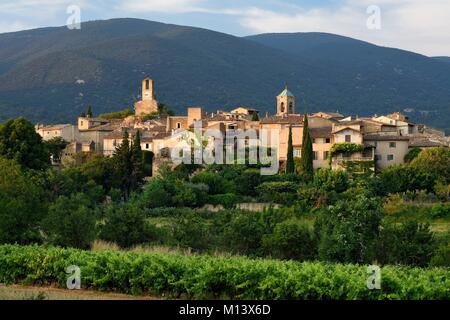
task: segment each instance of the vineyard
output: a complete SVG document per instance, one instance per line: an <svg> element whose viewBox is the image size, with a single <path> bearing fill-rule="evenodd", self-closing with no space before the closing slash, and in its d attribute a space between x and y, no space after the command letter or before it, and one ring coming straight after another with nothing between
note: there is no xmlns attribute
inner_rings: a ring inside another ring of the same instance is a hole
<svg viewBox="0 0 450 320"><path fill-rule="evenodd" d="M346 264L336 264L320 262L300 262L199 255L163 254L106 250L98 251L85 251L77 249L65 249L57 247L6 245L0 245L0 283L9 284L45 285L56 285L64 289L67 279L66 268L71 265L77 265L81 271L81 285L83 289L93 289L102 291L161 296L175 298L201 299L205 298L220 299L450 299L450 268L426 268L387 266L381 267L381 289L369 290L366 285L369 276L366 265Z"/></svg>

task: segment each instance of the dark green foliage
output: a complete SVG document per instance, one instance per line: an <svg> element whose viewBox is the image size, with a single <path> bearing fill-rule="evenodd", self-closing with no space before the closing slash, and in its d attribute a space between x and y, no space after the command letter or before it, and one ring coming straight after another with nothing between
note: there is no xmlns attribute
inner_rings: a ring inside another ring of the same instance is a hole
<svg viewBox="0 0 450 320"><path fill-rule="evenodd" d="M196 299L219 298L261 300L305 300L312 299L323 300L366 299L383 300L387 299L416 300L438 299L447 300L450 283L450 272L448 268L433 268L429 269L387 266L381 268L382 280L381 290L368 290L366 286L367 280L367 265L348 265L313 262L296 263L298 262L255 259L240 257L184 256L177 254L118 252L108 250L98 251L85 251L50 247L2 245L0 249L0 283L56 284L65 289L67 278L66 269L68 265L78 265L82 271L82 287L96 290L151 295L163 295L167 297Z"/></svg>
<svg viewBox="0 0 450 320"><path fill-rule="evenodd" d="M257 112L253 112L252 116L251 121L258 121L260 120Z"/></svg>
<svg viewBox="0 0 450 320"><path fill-rule="evenodd" d="M347 189L349 184L349 180L347 172L340 170L334 170L322 168L315 173L313 182L316 188L322 189L328 191L344 192Z"/></svg>
<svg viewBox="0 0 450 320"><path fill-rule="evenodd" d="M268 252L275 258L299 260L300 261L307 260L311 260L315 258L317 251L317 247L315 238L312 232L307 225L303 224L300 220L294 218L282 222L276 225L272 234L265 235L263 239L263 245Z"/></svg>
<svg viewBox="0 0 450 320"><path fill-rule="evenodd" d="M131 154L132 171L131 174L131 190L135 190L139 189L142 185L144 176L144 167L143 156L141 146L140 133L138 129L135 136L130 150Z"/></svg>
<svg viewBox="0 0 450 320"><path fill-rule="evenodd" d="M227 194L222 194L212 195L208 197L208 203L214 205L221 205L225 208L230 209L234 207L238 202L240 198L239 197L238 195L231 193L225 193Z"/></svg>
<svg viewBox="0 0 450 320"><path fill-rule="evenodd" d="M152 171L152 162L153 164L154 153L150 151L142 151L143 165L143 172L145 176L152 176L153 172Z"/></svg>
<svg viewBox="0 0 450 320"><path fill-rule="evenodd" d="M96 221L98 217L96 211L92 209L90 199L83 193L73 194L70 198L61 195L49 208L49 212L43 222L43 228L47 236L47 242L55 245L85 249L89 248L96 235L95 230Z"/></svg>
<svg viewBox="0 0 450 320"><path fill-rule="evenodd" d="M410 149L406 155L405 154L404 160L406 163L410 163L411 161L417 157L422 150L420 148L416 147L415 147L411 149Z"/></svg>
<svg viewBox="0 0 450 320"><path fill-rule="evenodd" d="M86 113L86 116L91 118L93 117L93 113L91 105L90 107L89 105Z"/></svg>
<svg viewBox="0 0 450 320"><path fill-rule="evenodd" d="M44 190L39 184L34 182L31 176L25 172L19 165L12 161L0 157L0 243L14 243L25 244L40 241L39 224L46 212L47 202L46 196Z"/></svg>
<svg viewBox="0 0 450 320"><path fill-rule="evenodd" d="M230 222L224 227L224 239L230 251L249 255L256 254L261 250L262 238L265 232L265 226L261 218L260 212L239 212L236 214L232 214Z"/></svg>
<svg viewBox="0 0 450 320"><path fill-rule="evenodd" d="M259 194L259 198L263 201L268 202L272 202L282 204L291 204L296 198L296 193L299 186L298 183L287 181L276 181L272 182L265 182L261 184L256 188Z"/></svg>
<svg viewBox="0 0 450 320"><path fill-rule="evenodd" d="M390 225L386 225L382 228L378 245L378 253L377 257L382 264L399 264L420 266L423 267L428 265L436 249L436 243L432 233L427 225L420 224L415 221L408 221L400 226Z"/></svg>
<svg viewBox="0 0 450 320"><path fill-rule="evenodd" d="M50 153L44 144L40 135L35 130L33 125L22 117L15 119L11 119L0 125L0 156L9 159L14 160L24 168L40 170L48 168L50 164Z"/></svg>
<svg viewBox="0 0 450 320"><path fill-rule="evenodd" d="M213 195L216 194L222 194L232 192L234 191L234 187L233 183L221 176L217 174L210 172L200 172L192 177L191 181L194 183L203 183L209 187L209 194Z"/></svg>
<svg viewBox="0 0 450 320"><path fill-rule="evenodd" d="M55 137L49 140L45 141L44 142L45 146L46 146L48 151L52 157L53 161L57 161L61 159L61 154L68 144L69 143L60 137Z"/></svg>
<svg viewBox="0 0 450 320"><path fill-rule="evenodd" d="M415 159L411 161L411 168L418 169L427 169L432 171L436 175L443 179L448 183L450 183L450 148L439 147L441 148L430 148L422 151Z"/></svg>
<svg viewBox="0 0 450 320"><path fill-rule="evenodd" d="M248 196L256 196L257 192L256 187L264 181L265 177L261 175L260 169L251 169L251 168L243 171L233 178L235 183L236 189L236 194Z"/></svg>
<svg viewBox="0 0 450 320"><path fill-rule="evenodd" d="M172 200L174 205L182 207L201 207L207 202L208 198L208 191L209 189L207 185L200 183L196 184L192 183L177 183L175 190L175 194Z"/></svg>
<svg viewBox="0 0 450 320"><path fill-rule="evenodd" d="M380 195L386 195L389 193L398 193L407 191L422 190L433 191L437 178L437 174L432 169L425 167L413 167L409 165L395 165L383 170L378 177L371 181L373 189Z"/></svg>
<svg viewBox="0 0 450 320"><path fill-rule="evenodd" d="M286 171L287 174L291 174L295 172L294 153L293 155L294 149L293 151L292 132L292 128L293 127L289 126L289 130L288 143L287 152Z"/></svg>
<svg viewBox="0 0 450 320"><path fill-rule="evenodd" d="M379 230L382 214L381 207L379 201L373 198L369 198L363 195L354 195L353 199L349 201L339 201L324 212L315 227L320 229L319 256L320 259L336 262L345 262L368 263L374 258L374 246L378 238Z"/></svg>
<svg viewBox="0 0 450 320"><path fill-rule="evenodd" d="M304 117L303 130L303 136L301 153L300 166L300 171L305 178L309 181L313 178L314 171L313 166L313 158L312 141L308 125L308 117L305 113Z"/></svg>
<svg viewBox="0 0 450 320"><path fill-rule="evenodd" d="M134 115L134 111L128 108L120 111L107 113L101 114L97 117L104 119L123 119L129 116L130 116Z"/></svg>
<svg viewBox="0 0 450 320"><path fill-rule="evenodd" d="M435 203L431 208L431 210L430 215L434 218L445 218L450 217L450 203Z"/></svg>
<svg viewBox="0 0 450 320"><path fill-rule="evenodd" d="M143 207L151 208L164 207L169 207L173 205L173 197L175 190L173 186L170 181L166 181L161 179L152 179L149 183L145 185L143 191L138 200L142 208Z"/></svg>
<svg viewBox="0 0 450 320"><path fill-rule="evenodd" d="M153 242L156 238L156 229L150 225L146 223L144 214L139 208L130 204L121 204L119 205L113 205L106 207L105 218L104 224L100 227L100 238L104 240L117 243L120 246L124 248L128 248L139 244Z"/></svg>

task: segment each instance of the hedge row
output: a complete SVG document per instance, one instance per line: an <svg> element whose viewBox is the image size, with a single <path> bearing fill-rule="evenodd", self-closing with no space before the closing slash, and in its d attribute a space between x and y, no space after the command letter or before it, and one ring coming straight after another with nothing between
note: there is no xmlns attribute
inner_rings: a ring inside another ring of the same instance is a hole
<svg viewBox="0 0 450 320"><path fill-rule="evenodd" d="M80 266L82 287L100 290L137 294L147 294L196 299L209 298L254 299L450 299L450 268L433 268L425 269L405 267L389 266L381 268L381 290L368 290L366 286L368 275L366 266L319 263L314 262L300 263L288 261L258 260L239 257L185 256L174 254L148 253L108 251L86 251L53 247L34 246L0 245L0 283L22 283L40 285L56 284L65 288L67 277L65 270L70 264Z"/></svg>

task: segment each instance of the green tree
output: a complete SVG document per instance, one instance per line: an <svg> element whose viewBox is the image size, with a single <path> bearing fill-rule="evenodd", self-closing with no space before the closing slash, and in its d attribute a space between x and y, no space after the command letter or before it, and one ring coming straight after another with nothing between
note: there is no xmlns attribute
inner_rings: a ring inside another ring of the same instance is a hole
<svg viewBox="0 0 450 320"><path fill-rule="evenodd" d="M50 164L50 155L39 134L37 134L33 125L22 117L15 119L11 119L0 125L0 156L16 161L20 165L25 168L40 170L48 168Z"/></svg>
<svg viewBox="0 0 450 320"><path fill-rule="evenodd" d="M257 112L253 112L252 116L251 121L257 121L261 120L259 118L259 116Z"/></svg>
<svg viewBox="0 0 450 320"><path fill-rule="evenodd" d="M91 118L93 117L93 113L92 108L89 104L86 114L88 118L89 117Z"/></svg>
<svg viewBox="0 0 450 320"><path fill-rule="evenodd" d="M128 203L127 204L111 205L106 208L105 221L101 227L100 238L106 241L114 242L123 248L128 248L136 245L153 241L156 239L156 230L149 225L145 220L145 216L141 210L132 204Z"/></svg>
<svg viewBox="0 0 450 320"><path fill-rule="evenodd" d="M286 173L290 174L295 172L295 167L293 151L292 131L292 127L290 125L289 127L289 131L288 142L287 153L286 172Z"/></svg>
<svg viewBox="0 0 450 320"><path fill-rule="evenodd" d="M57 161L61 159L61 154L68 144L69 143L62 138L60 137L55 137L49 140L45 141L44 142L45 146L46 146L49 153L51 154L53 161Z"/></svg>
<svg viewBox="0 0 450 320"><path fill-rule="evenodd" d="M308 226L302 223L298 219L292 218L277 224L274 229L273 233L263 236L263 245L267 253L276 258L284 259L307 260L313 259L315 257L317 250L316 242L313 233Z"/></svg>
<svg viewBox="0 0 450 320"><path fill-rule="evenodd" d="M308 125L308 119L307 114L304 114L304 119L303 134L301 154L300 169L303 174L307 180L311 180L314 174L313 167L313 158L312 141Z"/></svg>
<svg viewBox="0 0 450 320"><path fill-rule="evenodd" d="M132 174L131 175L131 190L137 190L142 184L144 176L144 170L143 155L141 147L141 142L139 129L135 135L131 149Z"/></svg>
<svg viewBox="0 0 450 320"><path fill-rule="evenodd" d="M404 156L404 161L407 163L409 163L417 157L422 150L420 148L416 147L415 147L411 149L410 149L408 153Z"/></svg>
<svg viewBox="0 0 450 320"><path fill-rule="evenodd" d="M43 228L47 236L47 241L52 244L67 247L73 247L83 249L88 249L95 238L95 234L96 214L94 210L90 208L91 203L89 198L83 193L73 194L70 198L63 196L58 198L49 208L49 213L42 222Z"/></svg>
<svg viewBox="0 0 450 320"><path fill-rule="evenodd" d="M313 180L315 187L323 190L330 191L343 192L348 188L349 184L349 178L347 173L343 170L334 170L327 168L320 168L315 174Z"/></svg>
<svg viewBox="0 0 450 320"><path fill-rule="evenodd" d="M40 185L35 183L28 173L24 171L16 162L0 157L0 243L13 243L26 244L40 241L39 226L41 219L45 216L47 208L47 204L45 191Z"/></svg>
<svg viewBox="0 0 450 320"><path fill-rule="evenodd" d="M315 225L317 232L320 236L318 251L320 259L334 262L351 263L367 263L371 262L375 255L375 247L378 237L382 214L381 204L379 200L365 196L364 194L357 194L350 200L343 200L337 201L335 205L328 208L321 216Z"/></svg>
<svg viewBox="0 0 450 320"><path fill-rule="evenodd" d="M122 143L117 146L113 156L115 167L115 172L117 179L119 182L125 198L129 198L132 188L132 183L133 165L132 156L129 139L129 135L127 131L125 131L123 136Z"/></svg>
<svg viewBox="0 0 450 320"><path fill-rule="evenodd" d="M437 245L433 233L429 230L429 225L417 223L416 221L409 221L399 226L395 225L384 225L381 231L378 243L378 251L377 260L384 264L395 264L414 265L424 267L428 265L436 251Z"/></svg>
<svg viewBox="0 0 450 320"><path fill-rule="evenodd" d="M432 148L426 149L419 153L417 157L411 161L410 165L414 168L427 168L431 169L434 173L443 178L446 179L447 183L450 183L450 149L441 147L439 148Z"/></svg>

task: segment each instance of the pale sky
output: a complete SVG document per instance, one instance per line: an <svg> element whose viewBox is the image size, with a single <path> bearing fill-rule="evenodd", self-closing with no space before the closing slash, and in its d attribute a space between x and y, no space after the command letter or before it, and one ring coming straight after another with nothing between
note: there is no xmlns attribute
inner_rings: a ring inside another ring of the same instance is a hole
<svg viewBox="0 0 450 320"><path fill-rule="evenodd" d="M450 56L450 0L247 0L82 0L0 0L0 33L41 27L65 25L69 15L66 11L68 6L77 5L81 10L81 20L85 21L124 17L139 18L169 23L201 27L240 36L269 32L327 32L356 38L379 45L404 49L431 56ZM374 4L380 11L380 29L368 29L367 22L373 12L367 13L367 9Z"/></svg>

